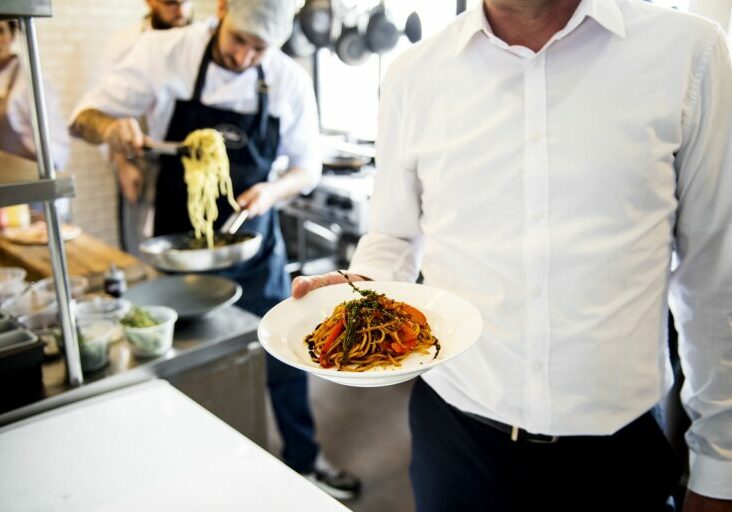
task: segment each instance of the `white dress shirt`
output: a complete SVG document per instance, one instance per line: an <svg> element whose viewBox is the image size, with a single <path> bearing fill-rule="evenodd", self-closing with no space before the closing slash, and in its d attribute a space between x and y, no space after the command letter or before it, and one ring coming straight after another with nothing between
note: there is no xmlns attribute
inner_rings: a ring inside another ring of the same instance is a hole
<svg viewBox="0 0 732 512"><path fill-rule="evenodd" d="M100 84L84 96L71 115L72 121L84 109L96 109L115 117L146 117L150 137L161 140L165 137L177 100L187 100L191 98L198 69L205 48L211 36L211 25L203 21L186 27L147 32L141 35L135 45L117 65L104 76ZM270 91L269 100L270 115L280 118L280 143L277 154L289 157L290 167L302 167L312 175L312 187L316 184L322 168L321 156L318 147L319 136L316 104L311 80L303 68L275 47L266 51L262 64ZM208 67L201 100L204 105L241 113L255 113L259 107L256 85L257 68L251 68L241 73L230 71L212 62Z"/></svg>
<svg viewBox="0 0 732 512"><path fill-rule="evenodd" d="M350 271L377 279L414 280L421 268L425 283L455 292L474 303L484 316L484 332L472 350L423 376L442 398L459 408L534 432L555 435L605 435L616 431L658 403L671 384L665 327L669 292L680 336L680 349L686 375L683 399L694 423L687 437L692 454L691 489L709 496L732 498L732 95L732 69L722 30L704 19L634 0L583 0L567 25L538 52L507 44L494 35L480 7L465 14L438 35L412 48L393 65L383 83L377 149L377 169L370 232L360 241ZM671 272L672 252L677 264Z"/></svg>
<svg viewBox="0 0 732 512"><path fill-rule="evenodd" d="M30 84L27 80L25 70L21 62L13 62L0 70L0 95L8 94L7 114L10 127L17 133L25 149L31 153L36 154L30 105ZM68 161L70 140L64 117L60 111L57 96L54 89L50 83L44 80L43 85L48 117L51 155L52 162L56 169L64 169ZM9 87L14 69L19 64L20 68L13 84Z"/></svg>

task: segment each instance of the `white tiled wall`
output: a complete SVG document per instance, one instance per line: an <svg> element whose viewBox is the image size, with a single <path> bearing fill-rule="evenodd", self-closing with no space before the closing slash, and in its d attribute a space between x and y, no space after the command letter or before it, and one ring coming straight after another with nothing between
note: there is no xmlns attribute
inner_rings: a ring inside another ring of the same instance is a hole
<svg viewBox="0 0 732 512"><path fill-rule="evenodd" d="M60 101L62 111L67 117L83 93L96 82L105 44L109 37L118 30L138 22L146 11L145 0L52 0L53 17L37 19L37 28L44 79L53 84ZM88 232L116 245L117 241L116 210L116 187L113 175L98 148L74 139L68 171L75 175L77 186L77 195L72 204L73 221ZM196 18L200 19L215 12L216 0L195 0Z"/></svg>

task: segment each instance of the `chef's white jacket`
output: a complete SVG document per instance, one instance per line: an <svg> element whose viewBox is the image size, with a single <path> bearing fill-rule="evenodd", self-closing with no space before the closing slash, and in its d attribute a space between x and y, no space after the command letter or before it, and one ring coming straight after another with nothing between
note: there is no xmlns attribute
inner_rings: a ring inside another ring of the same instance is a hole
<svg viewBox="0 0 732 512"><path fill-rule="evenodd" d="M33 132L29 89L30 85L22 62L12 63L0 71L0 95L8 91L8 100L7 115L10 126L19 136L26 150L35 154L36 150ZM54 87L45 79L43 84L47 110L52 162L56 169L64 169L68 161L70 139L64 118L60 111L58 100ZM13 86L8 89L13 69L17 65L21 65Z"/></svg>

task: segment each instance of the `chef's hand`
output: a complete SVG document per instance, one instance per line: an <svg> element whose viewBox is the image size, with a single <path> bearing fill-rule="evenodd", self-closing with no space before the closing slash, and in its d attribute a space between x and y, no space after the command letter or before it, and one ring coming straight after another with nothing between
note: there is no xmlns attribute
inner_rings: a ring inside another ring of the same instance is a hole
<svg viewBox="0 0 732 512"><path fill-rule="evenodd" d="M104 129L102 137L105 143L109 145L111 151L115 151L121 153L129 159L140 156L142 156L144 144L148 138L142 131L136 118L120 118L114 120Z"/></svg>
<svg viewBox="0 0 732 512"><path fill-rule="evenodd" d="M144 181L144 177L143 173L134 160L129 160L124 154L117 152L112 152L111 159L114 163L116 168L119 183L122 194L129 203L136 204L140 196Z"/></svg>
<svg viewBox="0 0 732 512"><path fill-rule="evenodd" d="M337 284L346 283L347 279L342 275L337 272L328 273L314 276L299 276L294 279L292 283L292 294L293 298L301 298L311 291L321 287ZM351 282L365 281L370 279L357 274L347 273Z"/></svg>
<svg viewBox="0 0 732 512"><path fill-rule="evenodd" d="M266 213L271 208L272 208L279 199L276 186L273 182L262 182L254 185L245 191L236 198L238 204L249 211L249 218Z"/></svg>
<svg viewBox="0 0 732 512"><path fill-rule="evenodd" d="M686 495L684 502L683 512L732 512L732 500L725 500L706 497L689 490Z"/></svg>

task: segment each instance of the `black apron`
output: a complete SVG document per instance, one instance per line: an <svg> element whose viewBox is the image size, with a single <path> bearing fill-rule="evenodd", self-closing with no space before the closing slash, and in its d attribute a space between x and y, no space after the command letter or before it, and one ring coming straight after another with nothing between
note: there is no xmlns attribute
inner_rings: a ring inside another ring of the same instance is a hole
<svg viewBox="0 0 732 512"><path fill-rule="evenodd" d="M280 138L280 120L268 115L268 92L263 69L259 65L257 82L259 109L255 114L244 114L203 105L200 101L216 35L208 43L199 67L193 94L190 100L177 100L165 139L169 141L182 141L192 131L205 128L214 128L225 134L233 191L235 197L257 183L266 181L276 154ZM232 278L243 286L243 295L239 305L261 316L272 306L290 295L290 281L285 271L286 253L276 209L272 208L264 214L247 220L239 231L258 231L263 237L261 248L253 259L216 273ZM182 163L179 157L161 156L155 205L154 236L192 231L187 209L187 194ZM218 229L234 210L224 195L217 200L219 214L213 229Z"/></svg>

